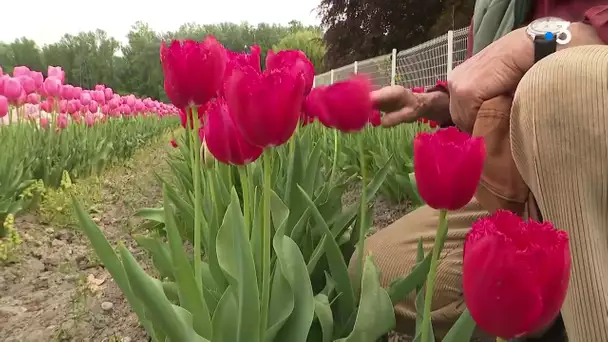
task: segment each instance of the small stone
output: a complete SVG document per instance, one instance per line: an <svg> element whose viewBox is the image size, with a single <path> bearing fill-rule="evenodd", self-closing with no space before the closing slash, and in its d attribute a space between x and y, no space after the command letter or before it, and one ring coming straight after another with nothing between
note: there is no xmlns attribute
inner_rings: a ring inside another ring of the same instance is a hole
<svg viewBox="0 0 608 342"><path fill-rule="evenodd" d="M54 229L50 227L45 229L45 233L49 234L50 235L54 234Z"/></svg>
<svg viewBox="0 0 608 342"><path fill-rule="evenodd" d="M113 303L109 302L105 301L107 302L102 302L101 306L102 310L107 311L109 311L113 309Z"/></svg>
<svg viewBox="0 0 608 342"><path fill-rule="evenodd" d="M132 341L131 337L130 337L126 336L128 337L123 337L122 340L122 342L130 342Z"/></svg>
<svg viewBox="0 0 608 342"><path fill-rule="evenodd" d="M52 239L51 246L54 247L61 247L65 245L66 243L64 241L56 239L54 239L53 241Z"/></svg>
<svg viewBox="0 0 608 342"><path fill-rule="evenodd" d="M18 306L0 306L0 314L5 315L18 315L23 313L27 311L28 310L24 307Z"/></svg>

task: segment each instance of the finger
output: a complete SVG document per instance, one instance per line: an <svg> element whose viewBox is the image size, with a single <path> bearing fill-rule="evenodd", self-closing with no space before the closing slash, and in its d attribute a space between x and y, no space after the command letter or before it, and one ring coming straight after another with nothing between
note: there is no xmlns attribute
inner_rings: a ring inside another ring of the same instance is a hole
<svg viewBox="0 0 608 342"><path fill-rule="evenodd" d="M403 87L389 86L371 92L370 95L372 102L375 107L381 107L388 104L398 102L399 98L403 96Z"/></svg>
<svg viewBox="0 0 608 342"><path fill-rule="evenodd" d="M384 115L381 120L382 127L392 127L402 123L409 123L414 122L420 118L417 111L410 107L405 107L401 109L401 110L389 113Z"/></svg>

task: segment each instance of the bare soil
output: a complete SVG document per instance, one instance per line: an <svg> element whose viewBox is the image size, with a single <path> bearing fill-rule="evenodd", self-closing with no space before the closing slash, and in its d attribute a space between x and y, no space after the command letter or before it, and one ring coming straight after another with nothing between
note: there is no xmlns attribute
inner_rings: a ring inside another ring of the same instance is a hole
<svg viewBox="0 0 608 342"><path fill-rule="evenodd" d="M131 342L148 341L146 334L107 271L103 268L90 248L87 238L74 225L49 223L38 214L30 214L16 220L15 227L21 234L23 242L15 262L0 264L0 341L11 342L73 341L84 342ZM146 262L147 256L137 251L131 235L137 228L140 222L132 216L137 209L144 207L156 207L162 199L162 191L152 171L162 172L165 167L164 160L169 146L164 141L138 153L128 164L110 170L90 188L91 195L97 191L96 199L89 209L93 218L102 229L112 244L121 241L127 244L138 259ZM394 206L380 198L375 206L374 229L381 229L406 213L407 204ZM393 334L390 338L390 342L411 341L409 337ZM354 188L345 197L345 202L354 201L359 194ZM86 187L81 197L87 195Z"/></svg>

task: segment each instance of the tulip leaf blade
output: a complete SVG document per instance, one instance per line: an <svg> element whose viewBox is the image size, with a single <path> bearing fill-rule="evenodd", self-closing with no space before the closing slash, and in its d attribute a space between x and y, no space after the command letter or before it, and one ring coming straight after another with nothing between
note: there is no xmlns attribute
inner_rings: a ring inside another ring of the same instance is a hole
<svg viewBox="0 0 608 342"><path fill-rule="evenodd" d="M344 259L341 251L330 230L325 221L313 202L308 195L305 190L298 186L302 196L317 224L313 226L321 229L321 233L324 235L320 244L324 245L324 252L327 257L331 275L335 282L336 289L339 294L337 300L341 308L338 313L340 317L340 324L347 324L349 318L356 310L356 301L354 292L347 265Z"/></svg>
<svg viewBox="0 0 608 342"><path fill-rule="evenodd" d="M183 242L178 229L173 208L169 202L170 200L168 196L164 196L165 220L166 230L172 262L173 270L178 289L180 304L193 315L197 323L194 327L197 333L204 338L210 339L212 335L211 315L203 296L202 288L199 288L196 281L193 266L190 262L187 254L183 247ZM200 258L200 255L194 255L193 258Z"/></svg>
<svg viewBox="0 0 608 342"><path fill-rule="evenodd" d="M322 342L331 342L333 337L334 323L332 311L328 298L325 294L321 293L315 296L315 315L320 325L322 333Z"/></svg>
<svg viewBox="0 0 608 342"><path fill-rule="evenodd" d="M337 342L362 342L375 341L379 338L393 329L396 323L392 301L385 289L381 286L379 278L379 272L372 260L371 256L367 256L364 265L359 306L355 322L353 329L349 335L336 341Z"/></svg>
<svg viewBox="0 0 608 342"><path fill-rule="evenodd" d="M237 342L257 342L260 338L260 306L255 265L251 246L246 236L244 218L241 210L240 203L236 190L232 188L230 201L217 237L217 255L220 266L226 274L228 282L235 290L237 302L237 310L236 317L231 318L237 320Z"/></svg>
<svg viewBox="0 0 608 342"><path fill-rule="evenodd" d="M476 324L471 315L468 309L465 309L456 322L450 329L442 341L445 342L450 342L469 341L472 337L475 330Z"/></svg>
<svg viewBox="0 0 608 342"><path fill-rule="evenodd" d="M94 250L121 290L129 303L138 317L140 322L144 327L146 331L153 340L156 338L155 330L153 324L147 318L144 307L139 299L134 293L123 265L101 230L92 220L78 201L72 195L72 202L74 210L82 230L88 238Z"/></svg>
<svg viewBox="0 0 608 342"><path fill-rule="evenodd" d="M120 245L118 248L129 282L133 289L144 304L146 308L147 315L155 326L159 326L171 341L179 341L208 342L210 341L196 334L192 326L192 317L188 311L180 307L174 306L168 299L165 294L160 281L149 276L145 272L137 262L133 256L124 245Z"/></svg>

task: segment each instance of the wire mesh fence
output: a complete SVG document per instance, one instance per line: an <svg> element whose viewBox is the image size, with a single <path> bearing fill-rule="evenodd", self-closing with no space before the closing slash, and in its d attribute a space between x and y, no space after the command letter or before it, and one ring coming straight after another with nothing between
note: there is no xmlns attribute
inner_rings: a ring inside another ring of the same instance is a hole
<svg viewBox="0 0 608 342"><path fill-rule="evenodd" d="M328 85L346 79L353 73L367 73L375 86L385 86L393 84L397 84L409 87L429 87L435 85L437 80L442 80L446 81L448 72L464 61L467 49L468 28L462 28L454 31L449 31L443 35L411 48L399 52L395 50L390 54L384 55L353 63L316 76L315 81L315 86Z"/></svg>

